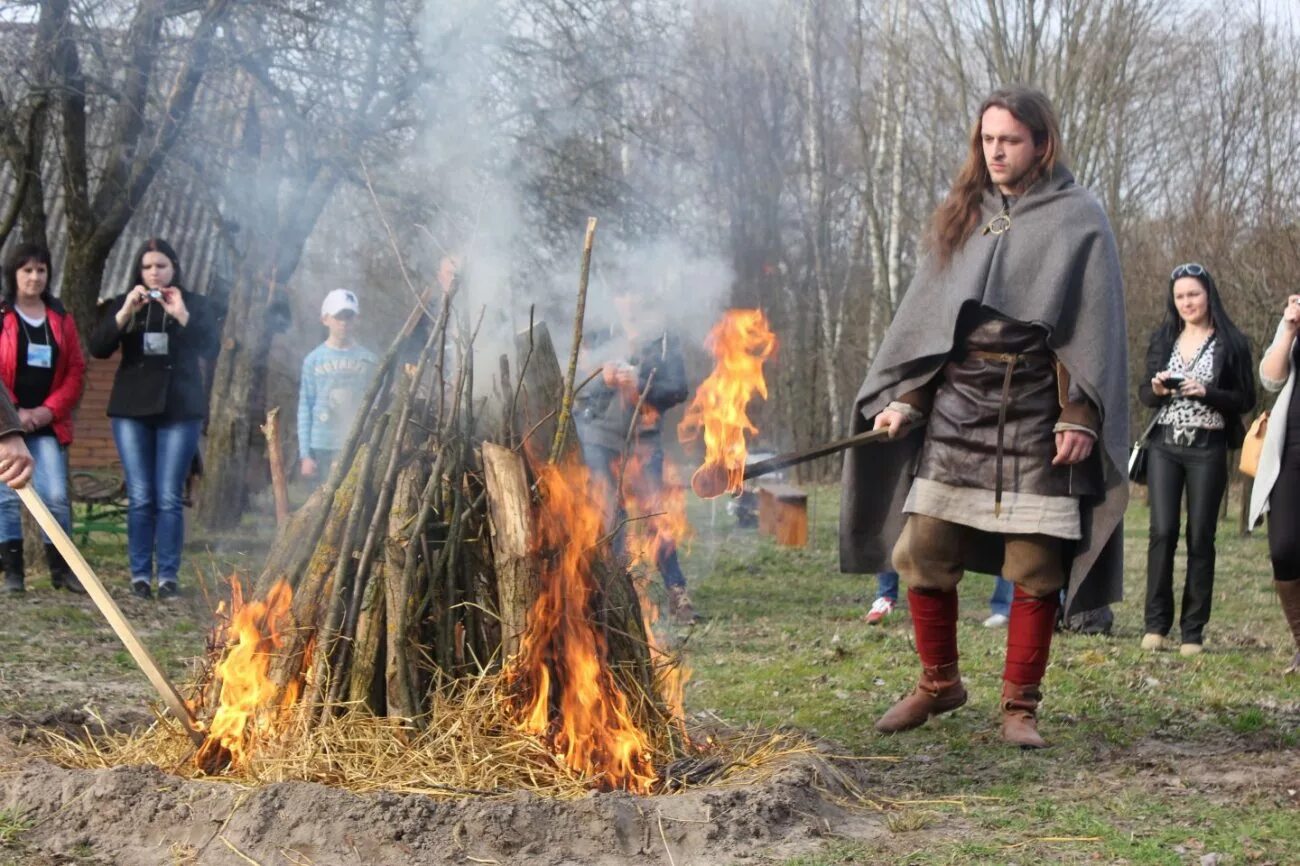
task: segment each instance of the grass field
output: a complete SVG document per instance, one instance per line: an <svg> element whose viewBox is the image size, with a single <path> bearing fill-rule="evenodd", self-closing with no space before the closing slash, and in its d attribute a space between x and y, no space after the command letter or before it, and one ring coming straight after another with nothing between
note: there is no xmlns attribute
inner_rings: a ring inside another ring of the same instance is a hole
<svg viewBox="0 0 1300 866"><path fill-rule="evenodd" d="M790 551L735 525L722 508L698 503L694 516L700 531L685 564L698 607L712 616L690 641L694 678L687 691L688 710L710 710L732 721L799 728L842 745L846 753L870 760L878 786L866 792L886 805L890 839L881 845L830 844L821 856L797 863L1200 863L1300 863L1300 678L1280 676L1293 651L1272 586L1264 537L1241 538L1227 521L1221 526L1214 610L1203 655L1191 658L1140 651L1147 513L1135 503L1126 522L1126 601L1117 606L1114 636L1058 635L1045 682L1040 728L1054 748L1036 754L1009 749L998 738L997 710L1006 631L982 628L993 578L970 574L963 582L959 643L970 696L969 705L914 732L886 738L871 729L874 719L914 685L918 670L907 613L898 609L882 626L867 626L860 619L874 596L874 579L837 573L838 488L820 488L810 495L812 538L807 549Z"/></svg>
<svg viewBox="0 0 1300 866"><path fill-rule="evenodd" d="M1127 602L1117 606L1114 637L1058 636L1044 689L1041 730L1054 747L1038 754L1010 750L997 737L997 709L1005 631L982 629L992 577L972 575L962 585L961 651L971 699L966 707L915 732L884 738L872 730L873 719L914 684L917 668L906 611L897 611L883 626L869 627L860 618L873 597L874 579L836 572L837 489L812 489L812 541L806 550L783 549L736 525L721 504L691 503L698 534L683 562L698 606L711 617L689 637L688 713L712 713L732 723L794 728L833 742L837 753L857 757L869 770L868 795L888 832L872 843L831 838L817 855L784 863L794 865L863 863L968 864L1002 863L1300 864L1300 678L1282 679L1291 646L1270 583L1264 538L1240 539L1228 522L1221 527L1215 607L1203 656L1140 652L1146 513L1135 504L1127 522ZM57 723L85 708L101 714L139 710L150 696L149 686L88 601L51 591L44 575L32 575L27 596L0 599L0 714L39 724ZM219 574L256 572L266 539L199 539L187 560L205 575L187 577L187 599L167 606L128 597L121 539L105 537L89 546L88 557L114 586L120 602L168 673L184 681L204 647L213 603ZM0 852L24 829L16 817L0 814Z"/></svg>

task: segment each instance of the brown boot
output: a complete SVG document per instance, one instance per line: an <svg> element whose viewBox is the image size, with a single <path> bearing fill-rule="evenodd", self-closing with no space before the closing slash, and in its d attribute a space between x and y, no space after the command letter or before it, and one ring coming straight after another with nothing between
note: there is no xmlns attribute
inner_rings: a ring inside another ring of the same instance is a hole
<svg viewBox="0 0 1300 866"><path fill-rule="evenodd" d="M1300 579L1289 581L1275 581L1274 584L1286 619L1290 628L1297 650L1290 665L1284 673L1289 674L1300 672Z"/></svg>
<svg viewBox="0 0 1300 866"><path fill-rule="evenodd" d="M1038 685L1019 685L1004 681L1002 695L1002 737L1006 742L1026 748L1046 748L1049 744L1038 734L1037 727L1036 711L1041 699L1041 692Z"/></svg>
<svg viewBox="0 0 1300 866"><path fill-rule="evenodd" d="M882 733L892 733L909 730L923 725L930 717L956 709L967 702L967 693L961 680L957 662L933 667L924 667L921 678L914 692L896 703L875 723L876 730Z"/></svg>
<svg viewBox="0 0 1300 866"><path fill-rule="evenodd" d="M700 617L693 604L684 586L672 586L667 589L670 615L674 622L680 625L690 625L695 623Z"/></svg>

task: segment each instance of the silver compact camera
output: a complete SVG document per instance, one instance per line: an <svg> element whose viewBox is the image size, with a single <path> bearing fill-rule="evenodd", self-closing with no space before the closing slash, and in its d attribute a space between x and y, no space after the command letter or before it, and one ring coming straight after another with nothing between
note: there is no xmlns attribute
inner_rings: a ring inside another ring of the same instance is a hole
<svg viewBox="0 0 1300 866"><path fill-rule="evenodd" d="M162 301L163 297L163 294L161 290L154 289L152 290L148 290L147 295L150 300L155 301Z"/></svg>

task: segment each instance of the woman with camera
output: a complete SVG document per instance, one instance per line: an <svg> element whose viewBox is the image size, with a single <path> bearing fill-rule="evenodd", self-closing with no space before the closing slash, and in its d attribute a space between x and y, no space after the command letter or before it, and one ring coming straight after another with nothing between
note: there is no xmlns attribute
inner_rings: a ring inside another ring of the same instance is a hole
<svg viewBox="0 0 1300 866"><path fill-rule="evenodd" d="M35 461L34 482L37 492L66 532L71 529L66 450L73 437L72 413L80 401L83 390L85 363L75 322L51 293L52 265L49 250L41 244L18 244L4 266L3 294L0 298L0 379L17 412L25 442ZM26 590L21 508L17 495L7 487L0 487L0 558L4 574L4 592L17 594ZM78 594L85 591L53 544L46 538L45 553L53 585Z"/></svg>
<svg viewBox="0 0 1300 866"><path fill-rule="evenodd" d="M1219 510L1228 479L1227 451L1240 446L1244 437L1243 417L1255 404L1255 388L1249 343L1228 317L1211 274L1199 263L1186 263L1172 270L1165 318L1150 339L1146 361L1146 379L1139 388L1139 400L1157 412L1150 435L1147 474L1150 527L1143 649L1161 650L1174 621L1173 571L1184 489L1187 495L1187 567L1179 623L1181 635L1180 653L1188 657L1202 651L1204 629L1210 617L1215 567L1215 539Z"/></svg>
<svg viewBox="0 0 1300 866"><path fill-rule="evenodd" d="M186 477L197 449L207 405L199 359L215 354L219 334L205 298L183 289L179 259L168 242L155 238L145 241L135 256L131 290L108 303L88 343L95 358L108 358L120 347L122 355L109 400L108 412L126 480L128 499L128 551L133 594L149 599L156 555L159 600L179 596L179 574L184 533L183 497Z"/></svg>
<svg viewBox="0 0 1300 866"><path fill-rule="evenodd" d="M1249 526L1253 528L1264 513L1269 513L1268 538L1276 591L1296 645L1296 652L1286 673L1300 672L1300 399L1295 399L1296 370L1300 360L1300 293L1288 298L1274 339L1260 364L1260 379L1265 390L1278 393L1268 423L1251 498Z"/></svg>

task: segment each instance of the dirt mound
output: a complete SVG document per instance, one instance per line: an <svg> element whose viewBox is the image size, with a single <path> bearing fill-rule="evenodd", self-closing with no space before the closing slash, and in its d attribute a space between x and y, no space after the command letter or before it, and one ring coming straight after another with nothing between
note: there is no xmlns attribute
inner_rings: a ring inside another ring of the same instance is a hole
<svg viewBox="0 0 1300 866"><path fill-rule="evenodd" d="M424 796L390 793L362 796L310 783L288 782L252 789L216 782L186 781L149 766L94 771L68 770L34 758L11 766L0 777L0 810L21 814L30 827L19 837L25 851L39 857L78 856L80 861L142 866L183 864L373 864L528 863L532 864L731 863L759 854L784 858L813 848L828 834L866 839L886 831L874 814L842 805L857 768L835 766L821 759L802 755L755 785L697 789L673 796L643 797L624 794L593 794L579 800L559 801L521 793L506 799L435 800Z"/></svg>

